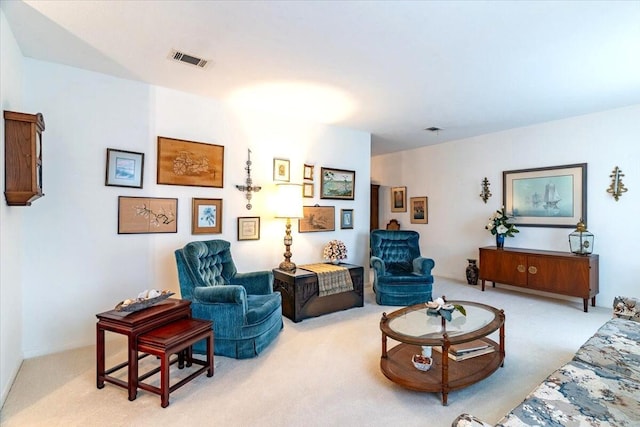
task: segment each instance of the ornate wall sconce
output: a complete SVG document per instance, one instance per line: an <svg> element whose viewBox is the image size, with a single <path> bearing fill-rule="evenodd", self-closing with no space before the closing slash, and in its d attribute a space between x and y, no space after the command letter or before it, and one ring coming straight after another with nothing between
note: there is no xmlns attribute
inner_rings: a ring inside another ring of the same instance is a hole
<svg viewBox="0 0 640 427"><path fill-rule="evenodd" d="M610 176L612 179L611 185L606 191L611 194L617 202L623 193L628 191L623 184L621 179L624 175L617 165L612 172Z"/></svg>
<svg viewBox="0 0 640 427"><path fill-rule="evenodd" d="M253 192L259 192L262 188L259 186L253 186L251 176L250 177L251 169L251 165L252 163L250 159L251 150L248 148L248 160L246 161L246 165L245 169L247 172L246 185L236 185L236 188L241 191L246 193L245 197L247 200L246 209L250 211L252 207L251 200Z"/></svg>
<svg viewBox="0 0 640 427"><path fill-rule="evenodd" d="M489 182L486 176L482 181L482 184L480 196L486 205L488 199L492 196L491 192L489 190L490 183Z"/></svg>

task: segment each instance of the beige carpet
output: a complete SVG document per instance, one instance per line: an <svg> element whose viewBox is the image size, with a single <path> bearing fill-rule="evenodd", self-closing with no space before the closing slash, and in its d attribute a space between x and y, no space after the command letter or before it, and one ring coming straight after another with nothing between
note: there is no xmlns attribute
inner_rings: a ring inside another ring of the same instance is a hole
<svg viewBox="0 0 640 427"><path fill-rule="evenodd" d="M506 314L506 365L488 378L465 389L450 393L448 406L441 406L440 394L409 391L391 382L382 375L379 368L381 345L379 322L382 312L397 309L376 305L370 285L365 291L365 306L295 323L285 318L285 328L275 342L259 357L246 361L216 356L214 378L202 375L170 395L170 407L162 410L158 395L139 390L136 401L128 402L126 390L109 384L99 391L95 382L95 347L91 346L25 361L1 412L0 419L1 426L163 426L167 425L244 426L448 426L460 412L471 412L490 422L498 420L551 372L568 360L583 342L610 317L610 309L597 307L584 314L580 299L563 300L526 294L502 287L481 292L480 287L437 277L434 296L446 295L449 299L472 300L486 303L504 309ZM108 365L125 359L124 341L109 333L112 338L108 344Z"/></svg>

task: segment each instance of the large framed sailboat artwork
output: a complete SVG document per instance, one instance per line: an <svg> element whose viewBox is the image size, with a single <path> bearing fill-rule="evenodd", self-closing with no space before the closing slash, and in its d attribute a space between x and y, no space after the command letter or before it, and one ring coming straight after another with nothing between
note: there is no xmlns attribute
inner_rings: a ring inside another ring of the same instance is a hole
<svg viewBox="0 0 640 427"><path fill-rule="evenodd" d="M587 163L507 171L503 171L503 205L508 216L513 218L512 222L520 226L573 228L581 220L587 225Z"/></svg>

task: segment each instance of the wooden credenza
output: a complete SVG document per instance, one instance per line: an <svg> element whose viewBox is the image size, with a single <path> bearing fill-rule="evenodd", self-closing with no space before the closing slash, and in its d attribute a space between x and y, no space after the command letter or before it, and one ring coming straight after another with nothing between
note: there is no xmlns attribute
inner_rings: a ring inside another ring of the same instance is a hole
<svg viewBox="0 0 640 427"><path fill-rule="evenodd" d="M586 256L577 255L567 252L561 252L513 248L498 249L494 247L484 247L480 249L480 267L479 277L482 282L482 291L485 291L485 281L492 281L494 288L496 282L529 289L582 298L584 312L588 312L588 299L595 307L595 298L599 291L599 257L596 253Z"/></svg>

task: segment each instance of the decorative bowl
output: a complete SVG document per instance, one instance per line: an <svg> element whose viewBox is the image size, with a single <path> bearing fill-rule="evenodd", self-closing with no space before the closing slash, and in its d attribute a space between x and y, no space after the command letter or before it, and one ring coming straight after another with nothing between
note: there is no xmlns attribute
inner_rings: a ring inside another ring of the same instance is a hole
<svg viewBox="0 0 640 427"><path fill-rule="evenodd" d="M412 362L415 368L421 371L427 371L431 368L432 364L432 358L424 356L419 354L416 354L412 356Z"/></svg>

